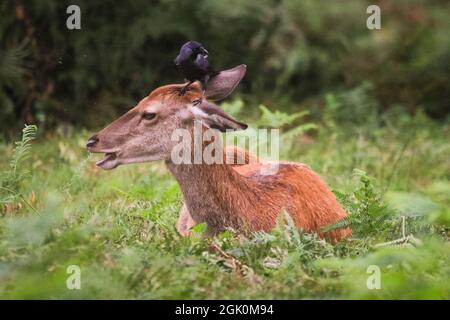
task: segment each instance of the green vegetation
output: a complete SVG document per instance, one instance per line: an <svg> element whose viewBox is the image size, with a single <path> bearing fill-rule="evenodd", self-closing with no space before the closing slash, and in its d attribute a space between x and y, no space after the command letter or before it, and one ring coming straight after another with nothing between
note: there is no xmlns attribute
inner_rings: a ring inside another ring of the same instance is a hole
<svg viewBox="0 0 450 320"><path fill-rule="evenodd" d="M277 298L450 299L450 63L450 2L446 0L353 0L339 1L313 0L232 0L160 1L136 0L119 4L112 0L95 1L11 0L0 2L0 298L184 298ZM294 228L288 214L281 211L278 226L269 233L257 233L245 238L229 230L213 239L204 238L205 225L197 225L192 236L184 239L174 229L181 203L180 188L161 163L123 166L108 172L98 169L84 147L87 138L160 85L183 81L172 64L181 44L194 38L207 46L214 67L223 70L245 62L249 70L232 99L220 105L231 114L253 126L281 129L280 158L306 163L325 178L350 216L325 228L331 229L352 225L353 237L334 246ZM82 29L69 31L65 26L68 4L80 5ZM381 9L381 30L366 29L367 5L378 4ZM71 264L81 267L81 290L66 289L67 269ZM367 289L368 267L374 265L381 269L381 290Z"/></svg>
<svg viewBox="0 0 450 320"><path fill-rule="evenodd" d="M330 97L323 121L308 127L302 117L267 111L264 107L260 109L265 118L278 118L285 133L302 126L308 134L292 135L281 151L284 158L308 163L327 180L351 216L341 225L351 224L354 230L353 237L334 246L296 229L287 213L281 212L277 227L270 233L258 232L246 238L229 230L212 239L204 239L204 225L197 226L191 237L183 238L174 229L181 202L180 188L161 163L129 165L106 172L95 167L94 160L83 148L88 131L52 133L30 141L34 131L29 126L24 132L24 137L13 152L13 144L0 144L2 174L0 199L0 298L140 298L150 299L229 298L285 298L450 299L450 250L449 237L450 215L450 187L449 126L436 124L419 111L413 116L400 112L369 117L364 125L339 125L335 119L342 117L334 106L342 103L341 97ZM81 290L66 289L67 268L70 264L81 267ZM369 290L366 286L370 264L381 268L381 290ZM226 109L238 114L251 106L242 107L242 100L224 104Z"/></svg>
<svg viewBox="0 0 450 320"><path fill-rule="evenodd" d="M207 46L214 66L220 71L243 63L248 64L248 73L239 88L245 99L287 110L294 114L299 103L317 111L323 104L323 95L331 90L340 96L352 90L361 97L368 93L375 97L374 111L384 111L399 105L412 112L420 107L435 118L446 117L450 110L449 92L450 58L450 2L446 0L347 0L343 2L323 0L206 0L186 1L164 0L155 1L137 0L119 5L113 0L92 1L84 0L59 1L49 0L12 0L0 2L0 121L11 123L0 127L0 134L10 136L20 130L23 122L38 124L42 130L53 128L62 121L84 126L102 126L103 120L113 118L161 84L181 82L182 78L172 64L181 44L194 38ZM373 31L366 29L366 8L377 3L381 9L382 29ZM81 9L81 30L69 31L66 27L66 7L77 3ZM355 100L344 106L352 111L347 117L353 117ZM361 108L357 110L356 119L367 116Z"/></svg>

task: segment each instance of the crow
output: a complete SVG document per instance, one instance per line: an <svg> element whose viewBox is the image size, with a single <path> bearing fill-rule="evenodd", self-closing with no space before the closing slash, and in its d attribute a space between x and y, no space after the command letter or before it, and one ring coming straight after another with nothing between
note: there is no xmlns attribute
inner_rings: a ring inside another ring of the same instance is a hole
<svg viewBox="0 0 450 320"><path fill-rule="evenodd" d="M196 81L200 81L202 93L200 99L194 101L194 105L201 104L202 102L208 80L215 74L208 60L208 51L204 48L202 44L196 41L190 41L182 45L179 55L175 59L175 64L184 75L188 83L180 90L180 94L184 94L192 83Z"/></svg>

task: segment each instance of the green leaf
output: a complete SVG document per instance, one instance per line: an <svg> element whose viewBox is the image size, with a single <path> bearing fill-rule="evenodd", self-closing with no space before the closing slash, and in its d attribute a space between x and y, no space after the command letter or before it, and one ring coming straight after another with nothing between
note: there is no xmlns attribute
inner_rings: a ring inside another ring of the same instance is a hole
<svg viewBox="0 0 450 320"><path fill-rule="evenodd" d="M204 234L206 231L207 227L206 223L201 223L196 225L191 229L196 233L200 234Z"/></svg>
<svg viewBox="0 0 450 320"><path fill-rule="evenodd" d="M279 128L285 125L292 124L296 120L305 116L310 113L307 111L303 111L291 114L284 112L278 110L274 111L269 110L266 106L260 104L259 108L262 113L261 119L258 121L258 125L263 126L267 126L275 128Z"/></svg>

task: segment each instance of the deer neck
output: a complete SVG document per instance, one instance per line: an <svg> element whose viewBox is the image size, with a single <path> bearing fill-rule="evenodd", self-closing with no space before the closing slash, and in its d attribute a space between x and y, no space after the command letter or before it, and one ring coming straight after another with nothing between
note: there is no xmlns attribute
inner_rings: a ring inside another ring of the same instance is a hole
<svg viewBox="0 0 450 320"><path fill-rule="evenodd" d="M207 222L208 226L215 229L226 224L239 228L242 222L243 215L248 213L251 207L251 199L255 189L247 178L241 176L233 169L231 165L221 164L175 164L168 161L167 166L179 183L182 191L185 203L192 217L199 222Z"/></svg>
<svg viewBox="0 0 450 320"><path fill-rule="evenodd" d="M205 222L213 229L219 229L224 225L230 225L238 229L242 228L242 216L248 214L252 207L252 201L255 201L255 196L258 190L253 181L241 175L233 169L232 165L221 163L206 164L203 160L201 163L186 163L176 164L170 160L165 163L169 169L179 183L183 194L184 200L192 217L199 222ZM223 153L223 160L225 157L224 150L220 142L217 152ZM202 151L210 144L202 142Z"/></svg>

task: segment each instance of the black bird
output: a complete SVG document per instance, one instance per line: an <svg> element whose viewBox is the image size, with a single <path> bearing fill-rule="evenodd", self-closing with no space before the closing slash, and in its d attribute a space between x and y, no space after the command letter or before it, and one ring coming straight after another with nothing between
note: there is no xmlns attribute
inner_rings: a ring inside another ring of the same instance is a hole
<svg viewBox="0 0 450 320"><path fill-rule="evenodd" d="M181 89L180 93L184 94L192 83L196 81L200 81L202 92L201 98L195 101L194 104L201 104L206 89L206 85L211 76L215 74L208 60L208 51L204 48L202 44L196 41L190 41L182 45L179 55L175 58L175 64L184 75L188 83Z"/></svg>

